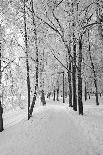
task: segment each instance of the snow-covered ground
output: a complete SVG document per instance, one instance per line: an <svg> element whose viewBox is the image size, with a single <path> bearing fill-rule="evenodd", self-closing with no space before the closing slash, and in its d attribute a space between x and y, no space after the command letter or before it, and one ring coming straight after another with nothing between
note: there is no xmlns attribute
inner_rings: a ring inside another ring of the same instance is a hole
<svg viewBox="0 0 103 155"><path fill-rule="evenodd" d="M16 107L14 111L13 109L6 111L4 111L3 117L4 123L4 127L5 129L16 124L22 120L26 120L28 117L27 113L29 112L27 112L28 108L26 106L25 109L20 109L22 108L18 107L17 108ZM36 105L36 107L39 107L41 105L40 98L37 98Z"/></svg>
<svg viewBox="0 0 103 155"><path fill-rule="evenodd" d="M7 129L5 124L5 131L1 133L0 134L0 155L103 155L103 107L102 105L98 106L98 107L93 104L94 105L84 105L84 115L79 117L78 112L74 112L71 108L68 107L68 104L64 104L60 102L56 102L54 103L51 99L50 102L47 98L47 105L43 107L40 105L35 107L33 116L28 122L27 120L26 111L19 111L14 114L11 113L10 121L13 116L20 122L13 126L9 127L9 122ZM10 115L10 114L5 115L5 120L6 122L6 117Z"/></svg>

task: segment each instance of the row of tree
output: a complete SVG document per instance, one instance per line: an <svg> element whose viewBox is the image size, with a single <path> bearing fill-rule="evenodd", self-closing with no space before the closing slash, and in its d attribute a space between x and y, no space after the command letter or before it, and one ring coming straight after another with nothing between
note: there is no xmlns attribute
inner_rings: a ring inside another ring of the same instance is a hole
<svg viewBox="0 0 103 155"><path fill-rule="evenodd" d="M63 97L65 94L64 85L66 86L68 84L67 90L69 95L69 106L72 107L75 111L79 110L79 114L83 115L83 109L82 92L85 85L85 99L87 99L87 95L94 91L96 98L96 104L99 105L98 97L98 93L102 93L103 89L102 84L103 73L102 52L102 5L103 5L101 0L91 0L87 1L81 0L70 0L72 1L64 0L46 0L42 1L40 0L36 1L32 0L2 0L0 7L1 12L0 21L0 83L2 91L0 101L0 121L1 119L0 131L4 130L3 129L3 124L2 115L3 113L1 100L5 95L5 99L9 96L18 96L20 100L20 96L27 96L28 116L28 120L31 117L37 96L41 91L42 100L45 104L45 93L49 93L54 92L54 99L55 97L55 88L57 91L57 100L59 96L59 88L62 84L63 88ZM4 100L5 107L7 102ZM59 75L61 77L59 81L58 79ZM64 74L66 79L64 81ZM64 83L66 80L66 84ZM64 97L63 100L64 103Z"/></svg>

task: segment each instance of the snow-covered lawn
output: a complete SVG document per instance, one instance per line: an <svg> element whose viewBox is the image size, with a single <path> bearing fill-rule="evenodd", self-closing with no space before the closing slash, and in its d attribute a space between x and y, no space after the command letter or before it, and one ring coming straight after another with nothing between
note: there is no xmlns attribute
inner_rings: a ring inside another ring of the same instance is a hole
<svg viewBox="0 0 103 155"><path fill-rule="evenodd" d="M47 101L47 103L46 107L38 106L35 108L33 117L28 121L26 119L11 127L7 128L4 132L0 133L0 155L102 155L103 153L102 147L103 145L103 129L103 107L99 108L89 108L92 106L85 106L84 109L84 115L83 117L78 115L78 113L73 111L69 108L67 104L61 104L57 101L54 105L48 103L53 101Z"/></svg>
<svg viewBox="0 0 103 155"><path fill-rule="evenodd" d="M27 115L28 111L27 113L28 109L26 105L25 109L21 109L20 107L15 108L15 110L12 109L7 111L8 110L4 111L3 117L4 123L4 128L7 128L16 124L22 120L25 120L29 117ZM39 107L41 105L40 98L37 98L36 104L35 107Z"/></svg>
<svg viewBox="0 0 103 155"><path fill-rule="evenodd" d="M4 127L5 129L16 124L24 119L27 119L27 109L18 109L14 111L12 111L12 110L8 112L4 113L3 117L4 123Z"/></svg>

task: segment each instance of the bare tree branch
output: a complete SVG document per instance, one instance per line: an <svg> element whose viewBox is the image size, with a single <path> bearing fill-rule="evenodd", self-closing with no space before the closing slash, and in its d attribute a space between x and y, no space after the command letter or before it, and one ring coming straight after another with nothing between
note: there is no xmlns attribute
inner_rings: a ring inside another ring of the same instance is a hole
<svg viewBox="0 0 103 155"><path fill-rule="evenodd" d="M61 4L64 0L61 0L56 6L56 8Z"/></svg>
<svg viewBox="0 0 103 155"><path fill-rule="evenodd" d="M40 20L49 27L61 36L62 36L62 35L56 27L55 27L51 20L49 18L50 23L52 23L53 25L51 25L43 19L37 15L36 16L35 12L33 12L34 16L38 19ZM27 9L32 13L32 11L26 4Z"/></svg>
<svg viewBox="0 0 103 155"><path fill-rule="evenodd" d="M91 23L86 25L81 28L84 29L91 26L98 24L101 24L97 22L93 22L95 23Z"/></svg>
<svg viewBox="0 0 103 155"><path fill-rule="evenodd" d="M52 12L53 16L56 21L57 22L62 33L62 36L64 36L64 31L61 25L59 20L56 16L53 10Z"/></svg>

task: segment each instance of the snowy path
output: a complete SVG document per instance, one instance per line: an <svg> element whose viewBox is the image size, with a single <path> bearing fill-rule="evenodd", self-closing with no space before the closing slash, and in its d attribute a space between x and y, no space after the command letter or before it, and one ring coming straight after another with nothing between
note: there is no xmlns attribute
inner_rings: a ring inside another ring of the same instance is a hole
<svg viewBox="0 0 103 155"><path fill-rule="evenodd" d="M13 127L10 128L3 132L0 136L0 155L100 155L100 154L96 152L96 148L93 147L91 142L86 138L82 131L80 127L75 124L75 120L70 116L69 110L67 110L65 106L54 105L50 105L45 107L35 108L34 114L33 118L32 118L28 121L21 122Z"/></svg>

